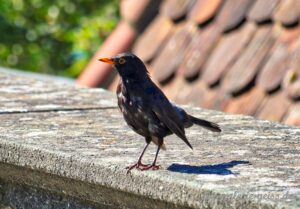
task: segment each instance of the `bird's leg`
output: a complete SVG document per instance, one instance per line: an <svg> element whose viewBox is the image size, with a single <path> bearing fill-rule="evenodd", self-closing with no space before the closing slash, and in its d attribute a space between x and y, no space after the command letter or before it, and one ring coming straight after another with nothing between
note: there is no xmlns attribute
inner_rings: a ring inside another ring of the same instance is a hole
<svg viewBox="0 0 300 209"><path fill-rule="evenodd" d="M142 163L142 159L145 152L147 148L150 143L151 142L147 143L140 156L137 163L135 164L137 164L137 168L141 167L145 167L149 165L147 165Z"/></svg>
<svg viewBox="0 0 300 209"><path fill-rule="evenodd" d="M127 173L130 173L131 170L135 168L139 169L141 167L146 167L149 165L142 164L142 158L147 148L150 143L150 140L149 142L146 140L147 143L140 156L137 162L138 163L133 164L135 165L127 166L126 169L128 169Z"/></svg>
<svg viewBox="0 0 300 209"><path fill-rule="evenodd" d="M147 170L151 169L153 170L157 170L161 167L158 165L156 165L157 158L161 147L163 143L163 142L162 138L160 141L159 139L158 146L156 153L155 158L152 164L141 169L142 170Z"/></svg>

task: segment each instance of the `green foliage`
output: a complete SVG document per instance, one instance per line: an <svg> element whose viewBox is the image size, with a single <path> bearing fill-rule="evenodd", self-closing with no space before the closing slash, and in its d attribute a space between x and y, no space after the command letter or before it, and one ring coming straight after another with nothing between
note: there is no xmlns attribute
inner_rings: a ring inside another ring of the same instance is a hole
<svg viewBox="0 0 300 209"><path fill-rule="evenodd" d="M118 4L118 0L12 0L0 2L0 65L17 68L30 71L75 77L79 74L93 54L116 25L119 19Z"/></svg>

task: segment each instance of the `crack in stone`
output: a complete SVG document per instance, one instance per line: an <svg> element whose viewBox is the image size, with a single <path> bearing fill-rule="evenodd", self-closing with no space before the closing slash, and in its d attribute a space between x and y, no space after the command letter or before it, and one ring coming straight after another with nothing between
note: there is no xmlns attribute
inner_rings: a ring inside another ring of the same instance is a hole
<svg viewBox="0 0 300 209"><path fill-rule="evenodd" d="M38 113L53 112L57 112L64 111L68 112L84 110L104 110L113 109L117 109L117 106L109 106L107 107L96 107L78 108L64 108L52 109L38 110L18 111L0 112L0 115L19 114L28 113Z"/></svg>

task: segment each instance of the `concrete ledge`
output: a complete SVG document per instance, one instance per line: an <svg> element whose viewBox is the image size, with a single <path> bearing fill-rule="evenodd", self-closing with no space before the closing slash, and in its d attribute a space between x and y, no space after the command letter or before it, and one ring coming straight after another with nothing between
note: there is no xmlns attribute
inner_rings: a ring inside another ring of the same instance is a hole
<svg viewBox="0 0 300 209"><path fill-rule="evenodd" d="M11 208L39 208L37 202L48 208L66 208L67 204L71 208L300 208L300 202L300 136L300 128L287 126L266 121L259 121L251 117L232 115L196 108L186 107L187 112L219 123L224 131L220 134L214 134L197 127L190 128L186 133L195 149L191 152L182 141L174 136L168 137L166 141L168 150L160 154L159 161L163 168L158 171L133 171L130 175L126 175L125 166L136 161L145 141L127 127L116 107L115 95L102 90L76 88L65 84L27 79L13 75L0 74L0 134L0 203ZM145 161L152 161L156 149L153 145L145 157Z"/></svg>
<svg viewBox="0 0 300 209"><path fill-rule="evenodd" d="M24 78L28 78L32 79L33 78L43 81L52 81L59 82L63 84L74 84L75 82L75 80L71 78L59 76L54 75L44 74L34 72L19 70L20 69L15 69L3 67L0 66L0 73L4 74L8 74L18 76L20 77L21 76Z"/></svg>

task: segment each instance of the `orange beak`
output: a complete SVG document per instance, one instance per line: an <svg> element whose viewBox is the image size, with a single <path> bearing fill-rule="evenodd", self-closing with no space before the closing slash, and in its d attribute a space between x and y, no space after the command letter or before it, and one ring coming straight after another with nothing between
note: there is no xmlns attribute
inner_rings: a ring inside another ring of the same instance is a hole
<svg viewBox="0 0 300 209"><path fill-rule="evenodd" d="M110 64L114 64L114 60L111 58L102 58L98 59L99 61L104 62Z"/></svg>

